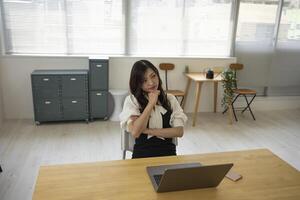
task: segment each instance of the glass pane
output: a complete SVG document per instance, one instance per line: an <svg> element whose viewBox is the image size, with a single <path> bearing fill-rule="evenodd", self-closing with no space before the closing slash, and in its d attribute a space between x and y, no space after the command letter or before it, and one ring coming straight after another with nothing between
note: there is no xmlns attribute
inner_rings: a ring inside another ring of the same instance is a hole
<svg viewBox="0 0 300 200"><path fill-rule="evenodd" d="M278 39L281 42L296 41L300 41L300 0L286 0L284 2L281 19L280 24ZM299 43L296 44L300 45Z"/></svg>
<svg viewBox="0 0 300 200"><path fill-rule="evenodd" d="M278 0L266 0L262 1L252 0L241 0L240 5L236 40L239 42L260 42L264 41L268 45L272 44L274 33L275 23L278 5Z"/></svg>

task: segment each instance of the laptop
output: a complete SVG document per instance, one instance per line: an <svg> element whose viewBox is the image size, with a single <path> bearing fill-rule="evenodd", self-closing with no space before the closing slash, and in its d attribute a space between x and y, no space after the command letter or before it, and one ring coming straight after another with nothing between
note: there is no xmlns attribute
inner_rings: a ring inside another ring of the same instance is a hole
<svg viewBox="0 0 300 200"><path fill-rule="evenodd" d="M150 166L146 168L149 176L151 180L153 186L156 192L166 192L183 190L192 189L202 188L217 187L223 179L229 170L232 168L233 164L231 163L226 164L210 165L202 165L199 163L187 163L185 164L166 165L154 166Z"/></svg>

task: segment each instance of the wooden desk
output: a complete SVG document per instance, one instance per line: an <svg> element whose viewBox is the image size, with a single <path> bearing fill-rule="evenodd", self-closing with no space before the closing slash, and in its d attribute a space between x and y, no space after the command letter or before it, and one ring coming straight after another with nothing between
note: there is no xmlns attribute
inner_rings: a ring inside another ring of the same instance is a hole
<svg viewBox="0 0 300 200"><path fill-rule="evenodd" d="M184 109L190 86L191 81L195 81L196 82L195 99L195 104L194 108L193 121L192 125L195 126L199 105L201 91L202 83L205 82L213 82L214 84L214 112L216 112L217 98L218 82L220 82L222 81L222 77L219 72L217 75L216 73L214 79L206 79L205 73L198 72L194 72L192 73L187 73L185 74L188 79L188 80L185 91L185 97L183 101L183 106L182 104L183 109Z"/></svg>
<svg viewBox="0 0 300 200"><path fill-rule="evenodd" d="M41 167L33 196L33 200L107 200L120 200L124 199L133 200L149 200L158 199L163 200L178 199L182 200L197 199L208 199L237 200L252 199L267 200L272 199L285 200L289 199L300 200L300 172L295 169L279 158L267 150L251 150L248 151L217 153L197 155L190 155L140 159L99 162L94 163L74 164ZM156 193L153 188L146 170L146 166L175 163L185 163L187 162L200 162L204 164L234 163L233 170L243 175L243 179L237 182L233 182L226 178L221 183L217 188L200 189L163 193Z"/></svg>

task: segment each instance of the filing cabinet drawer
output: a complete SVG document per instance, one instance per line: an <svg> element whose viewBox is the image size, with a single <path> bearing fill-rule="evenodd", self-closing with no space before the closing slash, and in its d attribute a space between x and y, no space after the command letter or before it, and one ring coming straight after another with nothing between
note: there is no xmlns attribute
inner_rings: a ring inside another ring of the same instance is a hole
<svg viewBox="0 0 300 200"><path fill-rule="evenodd" d="M108 102L108 92L106 91L91 91L90 94L90 112L91 118L106 118L107 116Z"/></svg>
<svg viewBox="0 0 300 200"><path fill-rule="evenodd" d="M60 120L62 119L61 112L61 106L58 99L38 99L35 105L35 121L55 121Z"/></svg>
<svg viewBox="0 0 300 200"><path fill-rule="evenodd" d="M108 62L105 60L101 61L97 60L90 60L90 90L108 90Z"/></svg>
<svg viewBox="0 0 300 200"><path fill-rule="evenodd" d="M88 91L87 88L88 88L87 85L88 84L87 79L87 75L69 75L67 76L63 76L62 79L62 97L84 97L86 96Z"/></svg>
<svg viewBox="0 0 300 200"><path fill-rule="evenodd" d="M32 82L35 87L54 88L58 88L59 86L59 77L51 75L35 75L37 76L32 76Z"/></svg>
<svg viewBox="0 0 300 200"><path fill-rule="evenodd" d="M63 118L66 120L71 120L88 119L88 102L83 98L67 98L69 99L64 99L62 100L63 106Z"/></svg>

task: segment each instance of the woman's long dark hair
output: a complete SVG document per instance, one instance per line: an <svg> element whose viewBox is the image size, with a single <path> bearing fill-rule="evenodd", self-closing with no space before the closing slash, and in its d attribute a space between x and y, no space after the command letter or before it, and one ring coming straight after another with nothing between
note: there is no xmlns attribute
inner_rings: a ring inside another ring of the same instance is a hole
<svg viewBox="0 0 300 200"><path fill-rule="evenodd" d="M135 62L132 68L129 83L131 92L137 100L140 105L140 111L143 112L148 103L148 99L145 97L145 93L142 88L144 81L144 77L145 73L148 68L152 69L158 77L159 80L158 89L160 92L159 97L158 95L158 100L162 106L166 109L170 111L172 111L170 103L168 99L167 100L167 96L162 87L162 82L157 69L152 63L147 60L141 60L136 62Z"/></svg>

